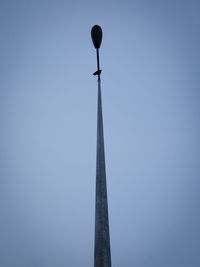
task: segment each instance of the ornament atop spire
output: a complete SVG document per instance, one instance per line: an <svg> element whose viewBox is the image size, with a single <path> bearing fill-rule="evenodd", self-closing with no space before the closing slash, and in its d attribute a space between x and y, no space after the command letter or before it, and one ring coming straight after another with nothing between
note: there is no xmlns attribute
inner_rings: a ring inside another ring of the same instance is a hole
<svg viewBox="0 0 200 267"><path fill-rule="evenodd" d="M91 30L91 35L94 46L97 49L99 49L101 45L103 32L102 31L101 27L98 25L94 25Z"/></svg>

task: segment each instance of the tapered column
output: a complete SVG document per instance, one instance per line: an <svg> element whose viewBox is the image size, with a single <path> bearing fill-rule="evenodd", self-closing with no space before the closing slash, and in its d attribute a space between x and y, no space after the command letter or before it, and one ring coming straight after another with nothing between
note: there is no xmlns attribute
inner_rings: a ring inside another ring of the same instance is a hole
<svg viewBox="0 0 200 267"><path fill-rule="evenodd" d="M94 263L94 267L111 267L110 239L109 232L108 206L107 199L106 173L105 158L104 146L103 123L102 109L101 88L101 81L99 76L98 81L98 98L97 121L97 144L96 167L96 196L95 219L95 240Z"/></svg>

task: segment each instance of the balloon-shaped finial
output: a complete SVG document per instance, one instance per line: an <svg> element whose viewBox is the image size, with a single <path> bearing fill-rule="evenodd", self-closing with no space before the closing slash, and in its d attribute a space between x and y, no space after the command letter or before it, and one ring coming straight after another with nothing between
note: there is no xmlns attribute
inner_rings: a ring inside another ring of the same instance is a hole
<svg viewBox="0 0 200 267"><path fill-rule="evenodd" d="M97 49L99 49L102 41L102 37L103 33L101 27L98 25L94 25L91 30L91 35L94 46Z"/></svg>

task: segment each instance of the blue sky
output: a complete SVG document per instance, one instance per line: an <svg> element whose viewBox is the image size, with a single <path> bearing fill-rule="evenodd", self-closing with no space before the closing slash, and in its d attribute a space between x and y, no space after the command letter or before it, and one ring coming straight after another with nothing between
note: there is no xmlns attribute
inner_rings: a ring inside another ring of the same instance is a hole
<svg viewBox="0 0 200 267"><path fill-rule="evenodd" d="M0 127L0 208L1 212L0 227L0 266L5 267L64 267L93 266L95 187L97 86L96 77L91 75L96 69L96 57L90 35L90 31L93 25L98 24L103 28L103 38L100 54L102 73L102 88L110 227L112 261L113 267L190 267L200 266L199 249L200 245L199 182L200 167L199 142L200 127L199 122L199 89L200 5L198 1L75 1L21 1L0 1Z"/></svg>

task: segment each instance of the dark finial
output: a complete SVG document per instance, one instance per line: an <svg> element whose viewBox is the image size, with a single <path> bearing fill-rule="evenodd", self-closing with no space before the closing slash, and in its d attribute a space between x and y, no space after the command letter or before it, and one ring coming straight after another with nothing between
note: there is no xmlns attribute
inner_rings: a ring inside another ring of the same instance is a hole
<svg viewBox="0 0 200 267"><path fill-rule="evenodd" d="M102 41L102 35L103 35L101 27L98 25L94 25L91 30L91 35L94 46L97 49L99 49Z"/></svg>

